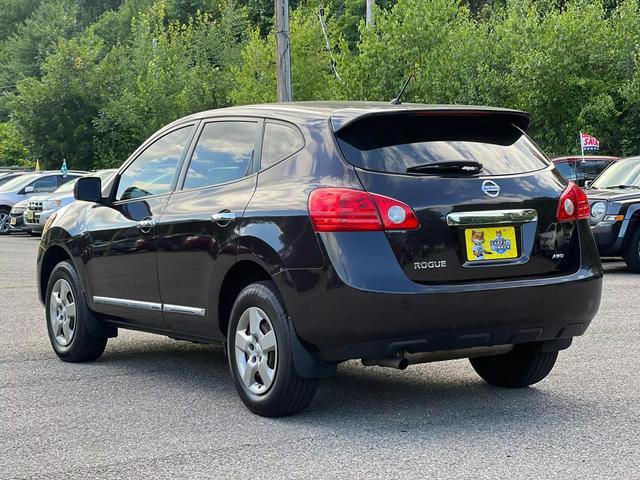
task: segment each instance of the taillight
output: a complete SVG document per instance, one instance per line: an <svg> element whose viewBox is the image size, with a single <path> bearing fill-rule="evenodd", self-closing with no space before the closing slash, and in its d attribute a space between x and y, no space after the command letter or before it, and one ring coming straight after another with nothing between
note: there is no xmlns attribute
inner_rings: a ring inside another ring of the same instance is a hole
<svg viewBox="0 0 640 480"><path fill-rule="evenodd" d="M353 231L404 230L418 229L419 223L412 209L402 202L385 196L369 193L365 191L342 188L318 188L310 193L308 205L310 217L315 231L320 232Z"/></svg>
<svg viewBox="0 0 640 480"><path fill-rule="evenodd" d="M589 218L590 214L590 209L588 199L586 193L578 186L574 182L569 182L569 184L562 194L558 205L557 214L557 220L560 222L572 221Z"/></svg>

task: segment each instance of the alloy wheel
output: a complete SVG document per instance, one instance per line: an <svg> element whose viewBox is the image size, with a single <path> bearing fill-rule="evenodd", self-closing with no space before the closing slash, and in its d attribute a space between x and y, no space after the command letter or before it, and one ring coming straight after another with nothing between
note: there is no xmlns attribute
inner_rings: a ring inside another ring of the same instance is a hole
<svg viewBox="0 0 640 480"><path fill-rule="evenodd" d="M69 284L66 280L61 278L56 281L51 292L49 307L49 317L53 336L56 342L62 347L66 347L72 342L75 332L77 323L76 320L76 305L73 292Z"/></svg>
<svg viewBox="0 0 640 480"><path fill-rule="evenodd" d="M273 383L276 374L278 347L273 325L264 311L256 307L250 307L242 313L236 329L235 340L235 362L238 373L244 385L253 393L257 395L266 394Z"/></svg>
<svg viewBox="0 0 640 480"><path fill-rule="evenodd" d="M0 234L4 234L10 231L10 213L0 212Z"/></svg>

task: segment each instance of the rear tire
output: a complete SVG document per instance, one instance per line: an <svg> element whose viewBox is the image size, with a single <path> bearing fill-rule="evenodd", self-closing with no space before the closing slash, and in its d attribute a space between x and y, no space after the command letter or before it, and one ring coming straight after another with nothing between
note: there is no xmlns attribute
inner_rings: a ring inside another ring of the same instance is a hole
<svg viewBox="0 0 640 480"><path fill-rule="evenodd" d="M635 273L640 273L640 227L635 230L632 236L630 241L625 250L623 257L628 268Z"/></svg>
<svg viewBox="0 0 640 480"><path fill-rule="evenodd" d="M477 374L487 382L493 385L509 388L520 388L535 384L543 379L550 373L554 366L558 355L558 351L543 352L540 343L530 343L516 346L511 352L505 354L485 357L471 358L470 362Z"/></svg>
<svg viewBox="0 0 640 480"><path fill-rule="evenodd" d="M87 323L92 315L87 306L79 277L73 265L67 261L63 261L55 267L49 279L45 299L47 326L50 342L56 354L62 361L74 363L93 361L100 357L104 351L107 343L108 338L96 338L89 334Z"/></svg>
<svg viewBox="0 0 640 480"><path fill-rule="evenodd" d="M10 209L5 208L0 206L0 235L7 235L11 232L10 221Z"/></svg>
<svg viewBox="0 0 640 480"><path fill-rule="evenodd" d="M318 381L301 377L295 372L291 337L294 333L287 314L285 306L274 284L270 280L249 285L240 292L233 306L227 334L229 364L235 387L245 406L254 413L266 417L276 417L292 415L301 411L308 406L316 393Z"/></svg>

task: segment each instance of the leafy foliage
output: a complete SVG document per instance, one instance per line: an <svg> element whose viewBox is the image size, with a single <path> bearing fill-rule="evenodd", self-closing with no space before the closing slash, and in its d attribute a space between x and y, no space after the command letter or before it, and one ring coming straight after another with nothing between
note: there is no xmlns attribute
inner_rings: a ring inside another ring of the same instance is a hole
<svg viewBox="0 0 640 480"><path fill-rule="evenodd" d="M0 165L21 165L25 166L29 165L27 158L27 150L22 143L20 136L13 123L9 122L0 123Z"/></svg>
<svg viewBox="0 0 640 480"><path fill-rule="evenodd" d="M577 153L577 131L586 130L600 138L604 153L628 155L637 153L640 140L640 19L637 0L376 0L374 27L364 27L365 0L291 0L291 44L293 93L296 100L350 99L390 101L410 74L415 74L404 101L498 105L526 110L532 114L531 134L549 154ZM225 105L275 101L275 41L272 0L0 0L0 149L0 163L40 160L43 167L56 167L64 156L72 168L88 168L119 164L145 137L166 123L193 112ZM332 55L328 52L319 16L321 10Z"/></svg>

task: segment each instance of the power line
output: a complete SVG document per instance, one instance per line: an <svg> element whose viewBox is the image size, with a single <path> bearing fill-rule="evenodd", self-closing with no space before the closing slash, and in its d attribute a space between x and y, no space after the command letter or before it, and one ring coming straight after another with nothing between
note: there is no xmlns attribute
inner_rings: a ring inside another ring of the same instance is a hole
<svg viewBox="0 0 640 480"><path fill-rule="evenodd" d="M326 26L323 17L324 13L324 9L320 8L318 12L318 16L325 41L327 51L328 51L330 56L332 69L338 81L343 82L337 70L337 63L333 55L328 36L326 30Z"/></svg>

